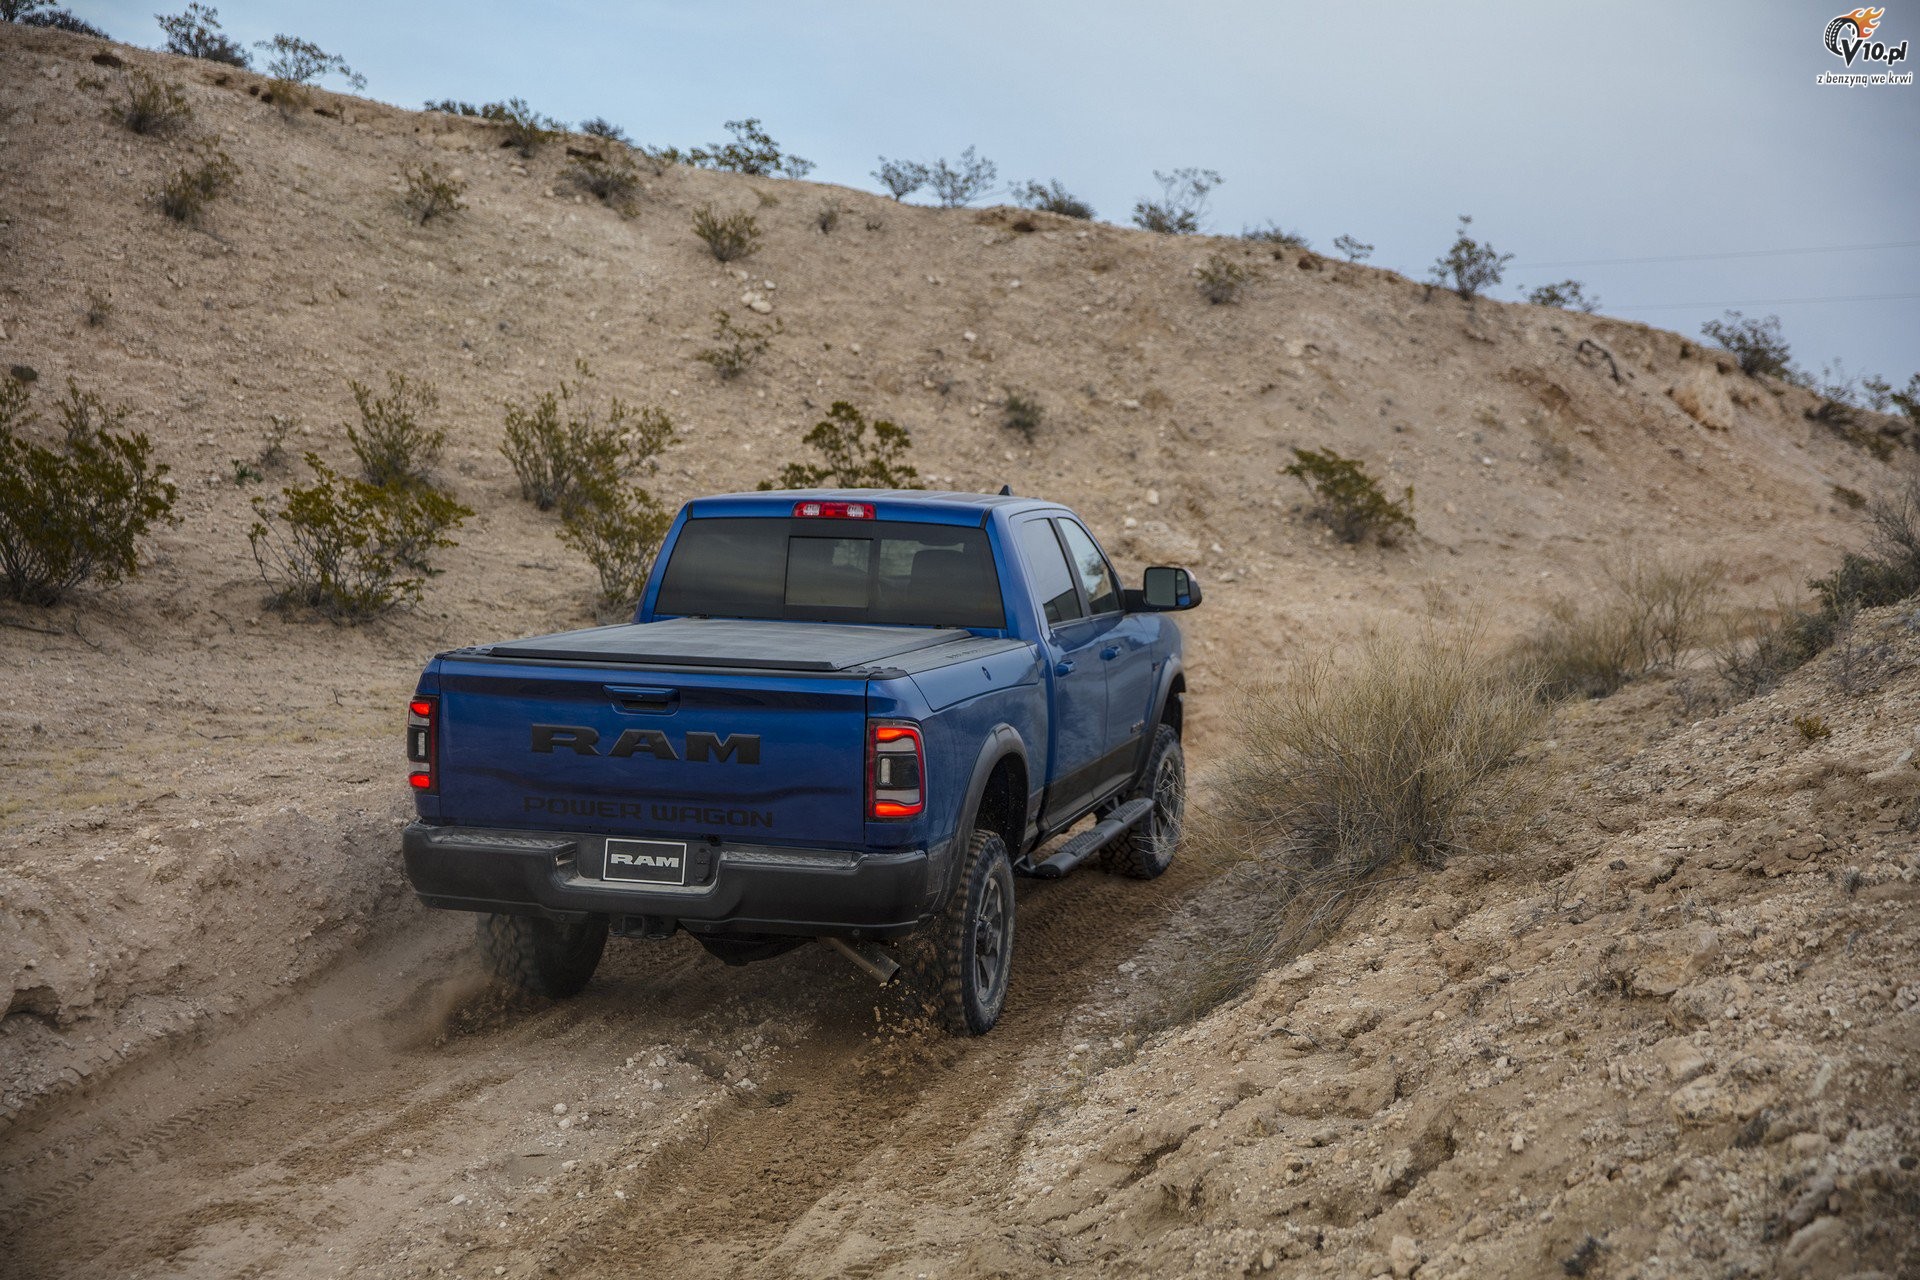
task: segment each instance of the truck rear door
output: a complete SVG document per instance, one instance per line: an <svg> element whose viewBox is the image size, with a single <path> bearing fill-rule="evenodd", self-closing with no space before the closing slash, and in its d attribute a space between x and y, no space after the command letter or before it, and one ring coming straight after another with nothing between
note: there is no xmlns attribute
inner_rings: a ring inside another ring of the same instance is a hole
<svg viewBox="0 0 1920 1280"><path fill-rule="evenodd" d="M707 836L766 843L859 844L863 824L866 681L864 675L793 675L728 669L686 670L454 655L443 657L440 673L440 810L443 820L468 825L639 835Z"/></svg>

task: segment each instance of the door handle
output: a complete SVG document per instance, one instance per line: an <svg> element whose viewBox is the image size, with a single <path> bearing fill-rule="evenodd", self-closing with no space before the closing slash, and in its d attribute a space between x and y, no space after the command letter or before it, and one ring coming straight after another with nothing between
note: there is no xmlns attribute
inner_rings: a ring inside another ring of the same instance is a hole
<svg viewBox="0 0 1920 1280"><path fill-rule="evenodd" d="M615 706L623 712L661 714L670 713L675 709L679 695L678 691L668 688L607 685L603 688L613 698Z"/></svg>
<svg viewBox="0 0 1920 1280"><path fill-rule="evenodd" d="M1104 660L1112 660L1118 657L1121 651L1119 646L1115 645L1111 645L1102 649L1099 656Z"/></svg>
<svg viewBox="0 0 1920 1280"><path fill-rule="evenodd" d="M1064 677L1072 672L1074 668L1074 662L1070 659L1062 659L1055 664L1054 668L1054 672L1056 676Z"/></svg>

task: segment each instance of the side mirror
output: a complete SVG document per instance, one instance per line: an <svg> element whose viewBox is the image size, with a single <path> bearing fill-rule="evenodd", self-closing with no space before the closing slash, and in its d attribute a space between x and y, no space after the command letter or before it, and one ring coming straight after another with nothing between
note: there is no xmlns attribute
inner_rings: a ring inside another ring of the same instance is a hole
<svg viewBox="0 0 1920 1280"><path fill-rule="evenodd" d="M1177 611L1193 608L1202 602L1203 594L1199 582L1187 569L1167 566L1154 566L1145 569L1141 597L1146 608L1155 611Z"/></svg>

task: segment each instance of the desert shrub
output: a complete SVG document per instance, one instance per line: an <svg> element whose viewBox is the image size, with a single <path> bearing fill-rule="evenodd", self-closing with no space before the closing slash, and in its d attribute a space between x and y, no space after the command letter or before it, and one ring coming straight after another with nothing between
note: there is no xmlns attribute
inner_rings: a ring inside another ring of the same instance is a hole
<svg viewBox="0 0 1920 1280"><path fill-rule="evenodd" d="M579 381L562 383L524 406L508 401L502 450L520 481L522 496L542 510L567 507L592 486L627 477L649 463L674 435L673 421L663 412L652 408L634 409L614 396L603 413L587 401L584 366Z"/></svg>
<svg viewBox="0 0 1920 1280"><path fill-rule="evenodd" d="M1336 251L1341 253L1349 262L1360 262L1371 256L1375 246L1358 240L1356 237L1344 233L1333 240L1333 245Z"/></svg>
<svg viewBox="0 0 1920 1280"><path fill-rule="evenodd" d="M1599 309L1599 298L1587 296L1581 282L1571 279L1541 286L1529 292L1528 301L1533 305L1578 311L1590 314Z"/></svg>
<svg viewBox="0 0 1920 1280"><path fill-rule="evenodd" d="M310 451L304 457L313 475L311 484L285 486L277 501L258 496L251 500L256 519L247 536L262 578L273 588L272 606L280 609L309 608L336 622L354 623L419 600L426 579L440 572L429 563L435 550L458 545L447 534L474 513L441 492L421 486L382 486L336 472Z"/></svg>
<svg viewBox="0 0 1920 1280"><path fill-rule="evenodd" d="M1047 184L1034 179L1014 189L1013 197L1020 206L1081 220L1092 220L1096 215L1093 206L1066 190L1061 182L1056 179Z"/></svg>
<svg viewBox="0 0 1920 1280"><path fill-rule="evenodd" d="M693 231L717 261L728 262L749 256L758 251L760 235L756 217L743 211L722 216L709 204L695 210L692 220Z"/></svg>
<svg viewBox="0 0 1920 1280"><path fill-rule="evenodd" d="M1303 251L1311 249L1310 240L1302 233L1282 228L1277 222L1270 222L1263 227L1249 227L1243 230L1240 238L1246 241L1270 245L1276 248Z"/></svg>
<svg viewBox="0 0 1920 1280"><path fill-rule="evenodd" d="M1791 371L1789 346L1784 338L1778 315L1770 315L1762 319L1747 319L1738 311L1728 310L1724 320L1707 321L1701 328L1702 335L1734 355L1741 369L1749 375L1767 375L1785 378Z"/></svg>
<svg viewBox="0 0 1920 1280"><path fill-rule="evenodd" d="M869 421L852 403L838 400L831 405L825 418L808 431L801 441L820 456L819 463L787 463L777 480L760 482L760 490L783 488L841 488L922 489L916 469L905 461L911 442L908 430L881 418Z"/></svg>
<svg viewBox="0 0 1920 1280"><path fill-rule="evenodd" d="M769 325L751 329L735 325L726 310L715 311L714 346L696 352L694 358L712 368L722 381L732 381L747 371L769 348L771 337L778 331Z"/></svg>
<svg viewBox="0 0 1920 1280"><path fill-rule="evenodd" d="M1132 217L1135 224L1149 231L1168 234L1196 234L1200 229L1210 194L1223 180L1217 171L1188 167L1165 172L1154 170L1154 179L1162 186L1159 200L1144 199L1136 203Z"/></svg>
<svg viewBox="0 0 1920 1280"><path fill-rule="evenodd" d="M977 156L975 147L969 146L961 154L955 164L950 165L943 156L927 168L927 183L941 207L953 208L965 206L992 189L997 178L997 166L990 160Z"/></svg>
<svg viewBox="0 0 1920 1280"><path fill-rule="evenodd" d="M1257 273L1243 264L1217 252L1194 271L1197 287L1210 304L1226 304L1238 301L1246 285L1257 277Z"/></svg>
<svg viewBox="0 0 1920 1280"><path fill-rule="evenodd" d="M1383 546L1395 545L1402 533L1412 534L1417 528L1412 512L1414 489L1409 485L1400 499L1388 499L1360 461L1341 457L1331 449L1319 450L1293 448L1296 460L1284 469L1283 474L1298 478L1314 498L1313 515L1327 525L1342 542L1356 543L1371 535Z"/></svg>
<svg viewBox="0 0 1920 1280"><path fill-rule="evenodd" d="M523 158L531 158L557 135L563 127L560 122L537 112L522 98L515 97L502 102L488 104L479 109L479 117L500 126L503 144L512 148Z"/></svg>
<svg viewBox="0 0 1920 1280"><path fill-rule="evenodd" d="M200 222L207 205L230 187L237 177L238 169L224 151L212 146L202 148L193 161L175 170L152 195L156 205L166 216L182 224L195 225Z"/></svg>
<svg viewBox="0 0 1920 1280"><path fill-rule="evenodd" d="M901 201L908 195L926 185L930 175L927 165L916 162L892 159L882 156L878 158L880 166L872 175L894 200Z"/></svg>
<svg viewBox="0 0 1920 1280"><path fill-rule="evenodd" d="M725 122L725 127L732 136L730 141L695 147L683 152L676 148L663 148L660 153L665 161L753 176L784 176L797 179L803 177L813 169L813 162L796 155L783 152L779 145L764 129L758 117Z"/></svg>
<svg viewBox="0 0 1920 1280"><path fill-rule="evenodd" d="M364 89L366 82L365 77L353 71L340 56L326 52L313 42L283 34L276 34L271 40L258 42L255 47L269 54L265 67L267 74L280 84L313 85L326 75L338 75L353 89Z"/></svg>
<svg viewBox="0 0 1920 1280"><path fill-rule="evenodd" d="M616 209L625 209L639 185L640 177L638 168L626 155L617 153L607 157L591 154L581 155L570 164L563 176L570 184Z"/></svg>
<svg viewBox="0 0 1920 1280"><path fill-rule="evenodd" d="M586 557L599 575L601 604L611 606L631 606L639 600L654 558L674 517L644 489L621 483L616 475L596 475L561 512L560 539Z"/></svg>
<svg viewBox="0 0 1920 1280"><path fill-rule="evenodd" d="M1308 661L1280 684L1257 691L1244 705L1220 796L1231 797L1232 819L1244 844L1302 851L1310 863L1362 877L1403 857L1434 864L1467 847L1470 831L1496 821L1516 795L1507 767L1543 715L1533 691L1505 663L1470 641L1429 635L1416 640L1376 640L1346 669L1326 660Z"/></svg>
<svg viewBox="0 0 1920 1280"><path fill-rule="evenodd" d="M464 181L451 175L435 161L410 168L402 174L406 186L401 203L417 225L423 225L435 217L444 217L467 208L461 198L468 186Z"/></svg>
<svg viewBox="0 0 1920 1280"><path fill-rule="evenodd" d="M1832 728L1820 715L1812 713L1803 713L1792 716L1791 723L1805 742L1811 743L1831 736Z"/></svg>
<svg viewBox="0 0 1920 1280"><path fill-rule="evenodd" d="M831 234L839 225L843 212L841 206L836 202L830 200L822 203L817 210L815 216L815 224L822 234Z"/></svg>
<svg viewBox="0 0 1920 1280"><path fill-rule="evenodd" d="M633 143L632 139L622 127L602 117L594 117L582 122L578 129L582 134L631 147Z"/></svg>
<svg viewBox="0 0 1920 1280"><path fill-rule="evenodd" d="M5 0L0 6L0 20L28 26L59 30L104 40L112 38L105 31L81 19L67 10L48 7L48 0Z"/></svg>
<svg viewBox="0 0 1920 1280"><path fill-rule="evenodd" d="M423 110L427 111L472 118L483 117L483 110L473 103L450 99L428 100L423 104Z"/></svg>
<svg viewBox="0 0 1920 1280"><path fill-rule="evenodd" d="M10 377L0 382L0 577L10 598L33 605L55 605L83 581L111 584L137 573L139 548L155 521L171 522L177 489L166 477L170 468L152 461L150 440L142 433L118 430L127 411L107 406L69 380L67 401L60 406L67 436L63 448L48 448L25 437L37 420L27 383Z"/></svg>
<svg viewBox="0 0 1920 1280"><path fill-rule="evenodd" d="M223 33L215 8L191 2L183 13L175 15L157 15L157 20L166 37L164 47L167 52L246 68L250 66L250 58L243 46Z"/></svg>
<svg viewBox="0 0 1920 1280"><path fill-rule="evenodd" d="M179 130L192 118L192 110L178 86L135 68L125 79L126 100L110 109L111 118L134 133L147 136L165 135Z"/></svg>
<svg viewBox="0 0 1920 1280"><path fill-rule="evenodd" d="M360 417L359 425L348 424L345 431L366 479L373 484L391 487L432 487L433 471L445 443L445 430L426 425L423 420L438 408L438 390L430 383L409 380L402 373L387 373L388 395L381 396L356 380L349 383Z"/></svg>
<svg viewBox="0 0 1920 1280"><path fill-rule="evenodd" d="M1866 552L1848 552L1833 573L1812 580L1813 608L1793 607L1776 610L1775 616L1744 634L1732 628L1715 655L1717 671L1731 691L1744 698L1768 690L1788 674L1832 647L1850 628L1857 610L1896 604L1920 595L1920 476L1910 475L1896 491L1869 499L1865 509L1871 536Z"/></svg>
<svg viewBox="0 0 1920 1280"><path fill-rule="evenodd" d="M1704 638L1724 583L1725 566L1716 561L1682 564L1660 560L1634 561L1611 576L1599 598L1585 607L1565 598L1549 604L1547 623L1518 646L1515 657L1545 697L1573 696L1603 697L1651 670L1669 668Z"/></svg>
<svg viewBox="0 0 1920 1280"><path fill-rule="evenodd" d="M1469 215L1460 215L1456 239L1447 252L1435 261L1430 271L1434 284L1448 288L1470 303L1483 293L1501 282L1505 267L1514 255L1497 253L1491 244L1477 241L1467 233L1472 220Z"/></svg>
<svg viewBox="0 0 1920 1280"><path fill-rule="evenodd" d="M1044 422L1044 408L1036 397L1008 387L1001 403L1003 427L1018 433L1029 443L1033 441Z"/></svg>

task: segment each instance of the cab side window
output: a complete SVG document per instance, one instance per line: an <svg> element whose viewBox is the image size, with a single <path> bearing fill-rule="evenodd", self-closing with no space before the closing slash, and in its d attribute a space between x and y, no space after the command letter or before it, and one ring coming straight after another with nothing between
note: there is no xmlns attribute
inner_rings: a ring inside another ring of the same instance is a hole
<svg viewBox="0 0 1920 1280"><path fill-rule="evenodd" d="M1027 521L1017 526L1017 539L1030 576L1035 596L1041 602L1047 624L1054 625L1080 618L1082 614L1072 572L1049 519L1040 518Z"/></svg>
<svg viewBox="0 0 1920 1280"><path fill-rule="evenodd" d="M1091 535L1073 521L1062 519L1057 521L1075 571L1084 589L1091 613L1095 615L1119 611L1123 605L1112 571Z"/></svg>

